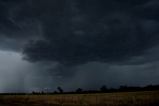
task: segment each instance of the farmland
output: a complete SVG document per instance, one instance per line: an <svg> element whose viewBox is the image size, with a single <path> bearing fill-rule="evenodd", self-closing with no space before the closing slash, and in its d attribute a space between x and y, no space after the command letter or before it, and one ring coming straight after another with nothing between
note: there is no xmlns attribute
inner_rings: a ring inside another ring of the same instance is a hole
<svg viewBox="0 0 159 106"><path fill-rule="evenodd" d="M63 94L45 95L0 95L0 106L159 106L159 91L141 91L139 92L126 92L110 93L106 93L88 94Z"/></svg>

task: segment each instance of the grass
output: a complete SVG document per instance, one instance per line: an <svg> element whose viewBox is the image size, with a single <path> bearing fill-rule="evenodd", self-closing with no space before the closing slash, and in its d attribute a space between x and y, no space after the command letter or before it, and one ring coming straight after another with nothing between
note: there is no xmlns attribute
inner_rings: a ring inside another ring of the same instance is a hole
<svg viewBox="0 0 159 106"><path fill-rule="evenodd" d="M0 95L0 106L159 106L159 91L144 91L140 92L128 92L112 93L94 94L68 94L62 95L64 94L56 95Z"/></svg>

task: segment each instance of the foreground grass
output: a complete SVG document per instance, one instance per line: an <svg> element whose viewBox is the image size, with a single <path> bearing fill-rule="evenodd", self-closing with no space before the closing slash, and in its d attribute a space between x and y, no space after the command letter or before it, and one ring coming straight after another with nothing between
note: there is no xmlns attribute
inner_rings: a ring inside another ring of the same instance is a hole
<svg viewBox="0 0 159 106"><path fill-rule="evenodd" d="M159 91L144 91L142 92L130 92L112 93L94 94L78 94L54 95L1 95L0 98L0 106L159 106Z"/></svg>

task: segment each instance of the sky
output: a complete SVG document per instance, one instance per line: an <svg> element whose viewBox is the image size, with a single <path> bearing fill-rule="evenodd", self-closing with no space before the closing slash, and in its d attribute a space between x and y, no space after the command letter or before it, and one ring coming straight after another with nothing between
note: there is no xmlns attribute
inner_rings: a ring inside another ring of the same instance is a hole
<svg viewBox="0 0 159 106"><path fill-rule="evenodd" d="M74 90L78 88L89 89L99 89L102 85L106 85L108 87L119 87L120 85L137 86L143 86L153 84L159 84L159 39L159 1L157 0L0 0L0 92L26 92L46 90L53 91L59 86L63 88L66 91Z"/></svg>

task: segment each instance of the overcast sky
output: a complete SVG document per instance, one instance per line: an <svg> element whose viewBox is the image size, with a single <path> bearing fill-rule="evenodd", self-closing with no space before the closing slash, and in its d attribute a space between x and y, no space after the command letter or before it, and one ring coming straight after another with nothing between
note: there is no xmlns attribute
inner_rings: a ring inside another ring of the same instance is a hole
<svg viewBox="0 0 159 106"><path fill-rule="evenodd" d="M109 87L117 87L121 85L138 86L142 86L152 84L159 84L159 30L159 0L0 0L0 92L20 92L46 89L55 90L59 85L66 90L72 90L80 87L86 89L95 89L99 88L103 85L107 85Z"/></svg>

